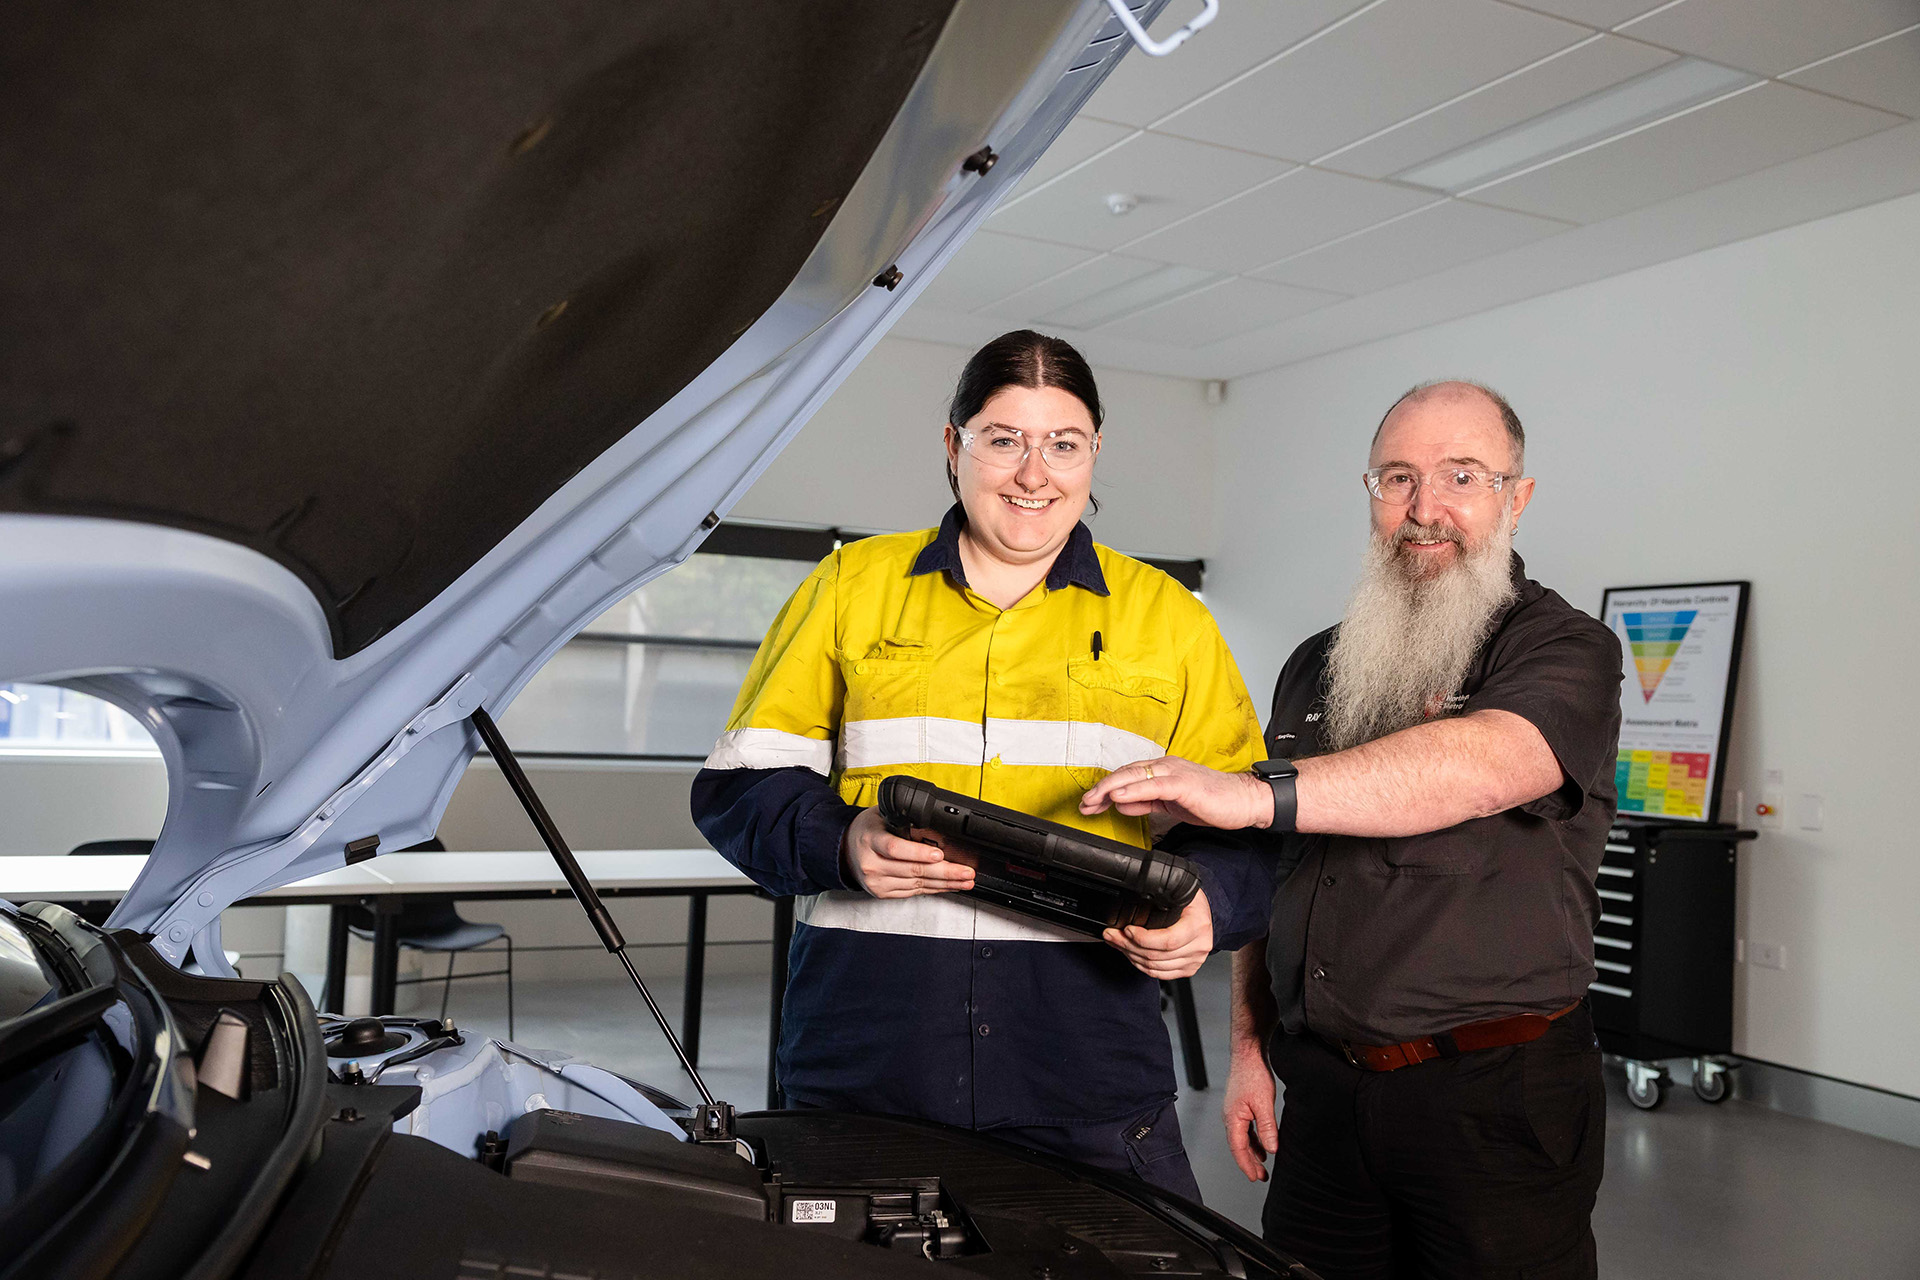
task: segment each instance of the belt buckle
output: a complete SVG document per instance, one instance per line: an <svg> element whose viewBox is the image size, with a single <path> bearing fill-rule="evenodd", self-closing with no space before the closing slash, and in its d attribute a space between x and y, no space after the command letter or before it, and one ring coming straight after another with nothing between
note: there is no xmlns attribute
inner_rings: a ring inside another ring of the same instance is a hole
<svg viewBox="0 0 1920 1280"><path fill-rule="evenodd" d="M1357 1056L1350 1042L1340 1041L1339 1046L1347 1062L1356 1069L1367 1070L1367 1064Z"/></svg>

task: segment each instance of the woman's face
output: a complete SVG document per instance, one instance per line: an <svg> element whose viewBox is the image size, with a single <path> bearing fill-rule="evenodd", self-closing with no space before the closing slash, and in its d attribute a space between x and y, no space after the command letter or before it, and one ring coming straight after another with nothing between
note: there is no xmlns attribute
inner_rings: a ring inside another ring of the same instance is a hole
<svg viewBox="0 0 1920 1280"><path fill-rule="evenodd" d="M962 429L977 439L997 438L1005 458L996 456L977 442L972 451L963 446L962 431L949 424L944 437L950 465L954 467L970 537L982 551L1010 563L1023 564L1057 553L1080 519L1088 501L1099 437L1086 406L1073 394L1054 387L1033 388L1011 387L998 391ZM1056 469L1043 460L1043 452L1052 446L1058 458L1077 442L1082 465ZM1007 439L1007 431L1019 431L1027 447Z"/></svg>

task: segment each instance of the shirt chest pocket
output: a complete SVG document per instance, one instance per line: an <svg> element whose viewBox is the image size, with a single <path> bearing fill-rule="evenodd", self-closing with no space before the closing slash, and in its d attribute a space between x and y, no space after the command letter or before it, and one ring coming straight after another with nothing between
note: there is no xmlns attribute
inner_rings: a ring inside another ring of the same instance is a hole
<svg viewBox="0 0 1920 1280"><path fill-rule="evenodd" d="M1105 656L1070 659L1068 666L1068 696L1070 721L1069 766L1088 775L1081 780L1090 782L1123 765L1164 755L1177 721L1181 699L1181 685L1166 671Z"/></svg>
<svg viewBox="0 0 1920 1280"><path fill-rule="evenodd" d="M892 719L925 716L935 650L927 642L901 639L882 639L861 656L843 655L839 661L846 694L842 722Z"/></svg>

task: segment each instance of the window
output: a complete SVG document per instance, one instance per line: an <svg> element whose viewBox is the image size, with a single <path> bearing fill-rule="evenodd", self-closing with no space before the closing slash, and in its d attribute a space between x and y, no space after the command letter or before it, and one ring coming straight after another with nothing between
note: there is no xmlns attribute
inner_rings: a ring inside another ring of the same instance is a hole
<svg viewBox="0 0 1920 1280"><path fill-rule="evenodd" d="M134 718L110 703L69 689L24 683L0 683L0 754L158 754L158 748L144 728Z"/></svg>
<svg viewBox="0 0 1920 1280"><path fill-rule="evenodd" d="M816 561L702 552L643 587L600 616L553 657L510 705L501 728L518 753L704 759L723 729L755 651L782 606L813 568Z"/></svg>

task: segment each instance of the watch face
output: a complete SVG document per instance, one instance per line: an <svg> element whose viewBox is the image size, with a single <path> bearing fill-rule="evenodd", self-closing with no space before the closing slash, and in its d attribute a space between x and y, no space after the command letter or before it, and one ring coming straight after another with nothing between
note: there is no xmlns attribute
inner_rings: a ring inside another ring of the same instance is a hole
<svg viewBox="0 0 1920 1280"><path fill-rule="evenodd" d="M1253 771L1262 778L1284 778L1298 775L1298 767L1290 760L1269 760L1254 764Z"/></svg>

